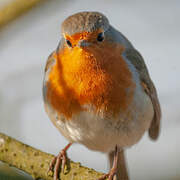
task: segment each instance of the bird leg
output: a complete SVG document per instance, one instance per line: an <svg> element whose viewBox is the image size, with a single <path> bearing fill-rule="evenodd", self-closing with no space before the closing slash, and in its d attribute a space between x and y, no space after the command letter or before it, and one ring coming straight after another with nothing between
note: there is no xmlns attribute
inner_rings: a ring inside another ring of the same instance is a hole
<svg viewBox="0 0 180 180"><path fill-rule="evenodd" d="M97 180L106 180L104 179L108 178L108 180L113 180L113 177L116 175L118 167L118 149L116 145L115 150L114 156L113 165L111 169L108 174L106 174Z"/></svg>
<svg viewBox="0 0 180 180"><path fill-rule="evenodd" d="M55 170L54 171L54 180L58 180L59 170L61 166L63 173L64 171L65 165L67 161L67 156L66 152L72 144L73 143L69 143L66 147L65 145L65 148L61 150L57 156L55 157L54 158L51 162L49 168L48 172L51 171Z"/></svg>
<svg viewBox="0 0 180 180"><path fill-rule="evenodd" d="M116 175L114 179L121 180L129 180L128 173L128 169L127 171L126 164L125 153L123 149L124 148L120 148L119 150L118 148L118 160L117 167L117 171ZM114 151L113 151L108 154L109 158L110 166L111 167L113 166L113 162L114 158L116 152Z"/></svg>

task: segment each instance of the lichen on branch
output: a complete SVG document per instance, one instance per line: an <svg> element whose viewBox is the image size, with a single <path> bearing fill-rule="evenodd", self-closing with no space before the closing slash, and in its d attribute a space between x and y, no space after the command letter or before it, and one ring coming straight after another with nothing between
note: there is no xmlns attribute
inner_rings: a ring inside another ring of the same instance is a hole
<svg viewBox="0 0 180 180"><path fill-rule="evenodd" d="M22 170L27 173L29 174L35 179L53 180L52 175L52 173L47 174L48 169L49 165L52 160L54 156L50 154L46 153L27 145L8 136L4 134L0 133L0 161L2 161L10 165ZM63 180L95 180L102 176L104 174L95 171L95 170L86 167L82 167L80 163L75 163L69 160L68 161L66 168L65 166L65 170L64 174L60 172L60 179Z"/></svg>

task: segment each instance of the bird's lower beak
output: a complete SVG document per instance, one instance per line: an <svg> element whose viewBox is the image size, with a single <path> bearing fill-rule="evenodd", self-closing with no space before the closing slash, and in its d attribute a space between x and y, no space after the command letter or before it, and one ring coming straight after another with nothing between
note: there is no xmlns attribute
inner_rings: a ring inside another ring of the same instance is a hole
<svg viewBox="0 0 180 180"><path fill-rule="evenodd" d="M78 47L83 48L89 46L91 43L86 40L80 40L78 43Z"/></svg>

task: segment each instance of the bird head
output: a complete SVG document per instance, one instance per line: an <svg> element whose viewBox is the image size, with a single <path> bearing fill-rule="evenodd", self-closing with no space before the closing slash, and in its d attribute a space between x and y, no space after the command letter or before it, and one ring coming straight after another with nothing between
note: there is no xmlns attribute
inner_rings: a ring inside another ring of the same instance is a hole
<svg viewBox="0 0 180 180"><path fill-rule="evenodd" d="M107 18L102 14L98 12L80 12L68 17L62 24L61 29L62 34L65 44L65 46L67 46L70 48L82 48L82 49L87 47L93 45L101 44L105 39L105 34L109 27L109 22Z"/></svg>

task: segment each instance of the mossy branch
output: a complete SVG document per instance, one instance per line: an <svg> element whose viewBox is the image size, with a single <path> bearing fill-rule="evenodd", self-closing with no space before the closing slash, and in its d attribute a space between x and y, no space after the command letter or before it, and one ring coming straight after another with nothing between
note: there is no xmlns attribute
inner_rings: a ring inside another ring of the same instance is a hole
<svg viewBox="0 0 180 180"><path fill-rule="evenodd" d="M47 175L48 167L54 156L50 154L41 151L22 143L21 142L14 139L1 133L0 134L0 161L2 161L10 165L22 170L31 175L34 179L38 179L41 178L45 180L53 180L52 175L52 174ZM97 172L92 169L87 168L80 165L82 164L78 163L75 163L69 160L68 159L68 164L65 168L65 173L60 173L60 179L63 180L95 180L103 175L102 173Z"/></svg>

